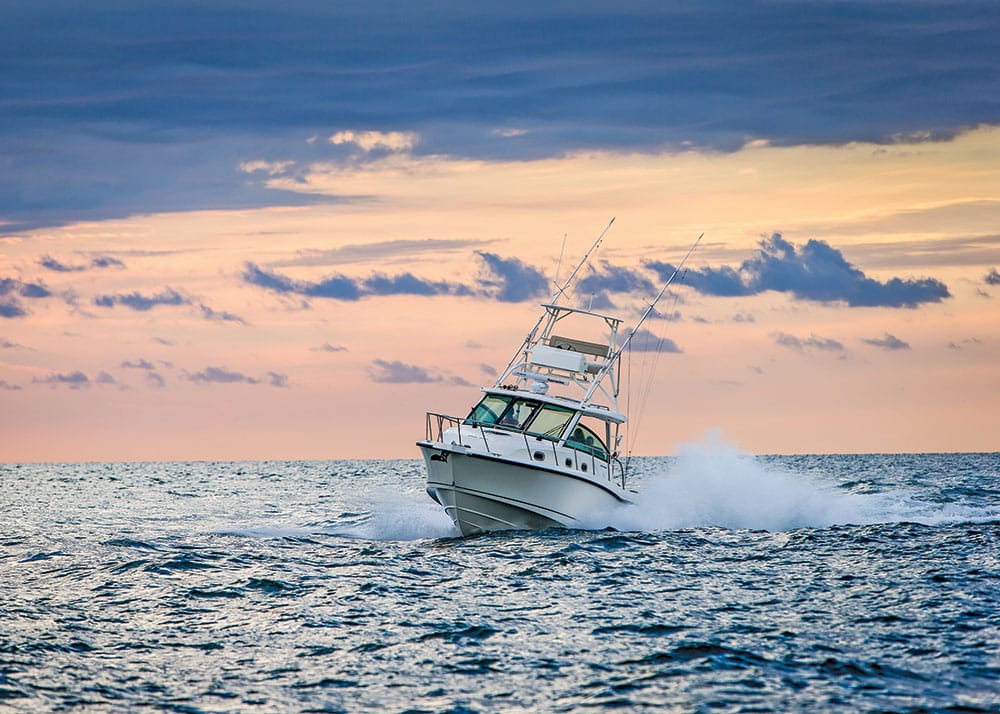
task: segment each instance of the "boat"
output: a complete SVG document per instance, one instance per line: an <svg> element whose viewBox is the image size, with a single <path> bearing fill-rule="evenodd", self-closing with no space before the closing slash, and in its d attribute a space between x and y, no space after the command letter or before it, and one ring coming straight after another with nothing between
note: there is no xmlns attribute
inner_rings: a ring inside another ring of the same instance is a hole
<svg viewBox="0 0 1000 714"><path fill-rule="evenodd" d="M463 537L496 531L582 527L589 516L633 503L638 492L628 487L627 471L619 452L627 420L618 403L622 356L630 341L678 273L673 274L630 331L621 335L622 318L559 303L603 239L610 222L550 301L542 305L542 314L492 386L482 386L481 397L464 418L428 411L425 424L425 438L417 442L427 469L426 493L446 510ZM681 266L694 249L693 244Z"/></svg>

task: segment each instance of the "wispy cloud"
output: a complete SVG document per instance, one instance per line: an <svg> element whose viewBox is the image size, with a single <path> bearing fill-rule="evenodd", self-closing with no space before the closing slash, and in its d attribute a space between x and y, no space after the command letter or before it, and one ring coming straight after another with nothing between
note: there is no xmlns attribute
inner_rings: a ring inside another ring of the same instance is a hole
<svg viewBox="0 0 1000 714"><path fill-rule="evenodd" d="M327 342L317 347L311 348L314 351L319 351L331 353L342 352L347 351L347 348L342 346L336 346Z"/></svg>
<svg viewBox="0 0 1000 714"><path fill-rule="evenodd" d="M483 246L492 242L488 240L456 239L423 239L421 240L393 240L362 244L352 244L324 250L310 249L297 251L292 257L272 261L268 264L273 268L288 267L312 267L360 263L367 264L382 262L388 260L400 261L412 256L431 253L436 256Z"/></svg>
<svg viewBox="0 0 1000 714"><path fill-rule="evenodd" d="M187 305L191 303L191 299L183 295L170 287L166 287L157 294L146 296L137 291L125 294L106 294L96 296L93 301L95 305L102 307L112 307L120 305L136 311L148 311L159 306L172 306Z"/></svg>
<svg viewBox="0 0 1000 714"><path fill-rule="evenodd" d="M945 284L933 278L911 279L893 278L883 283L867 276L844 258L841 252L822 240L810 240L801 248L783 239L779 233L761 241L756 255L744 261L738 269L725 266L686 271L685 284L704 294L718 296L746 296L768 291L786 292L798 299L829 303L843 302L852 307L899 307L914 308L921 304L939 302L951 296ZM674 266L654 261L646 264L665 278L674 272Z"/></svg>
<svg viewBox="0 0 1000 714"><path fill-rule="evenodd" d="M813 334L806 338L802 338L780 331L771 333L771 336L778 345L798 351L802 351L806 349L814 349L822 351L835 352L841 352L845 351L844 345L836 339L820 337Z"/></svg>
<svg viewBox="0 0 1000 714"><path fill-rule="evenodd" d="M198 307L203 318L210 321L221 322L230 322L243 325L247 324L245 320L237 315L226 311L218 311L204 304L199 304Z"/></svg>
<svg viewBox="0 0 1000 714"><path fill-rule="evenodd" d="M1000 271L999 273L995 267L989 270L983 279L986 284L993 286L1000 285Z"/></svg>
<svg viewBox="0 0 1000 714"><path fill-rule="evenodd" d="M368 371L370 380L379 383L427 383L443 381L441 377L429 373L425 368L404 363L400 361L388 361L380 359L374 359Z"/></svg>
<svg viewBox="0 0 1000 714"><path fill-rule="evenodd" d="M101 256L93 258L88 264L70 264L59 261L48 255L44 255L37 261L40 266L51 271L65 273L86 271L90 269L103 269L112 267L119 268L124 268L125 264L121 261L115 258L108 256Z"/></svg>
<svg viewBox="0 0 1000 714"><path fill-rule="evenodd" d="M66 386L72 389L76 389L87 388L91 386L91 379L83 372L75 369L75 371L64 373L53 373L43 378L35 377L32 380L33 383L46 384L53 386Z"/></svg>
<svg viewBox="0 0 1000 714"><path fill-rule="evenodd" d="M408 383L443 383L455 386L474 386L470 382L460 376L437 373L416 365L409 364L396 360L390 361L379 359L374 359L368 369L369 378L372 382L401 384Z"/></svg>
<svg viewBox="0 0 1000 714"><path fill-rule="evenodd" d="M120 367L126 369L155 370L155 367L153 363L143 358L140 358L133 361L131 360L126 360L121 362Z"/></svg>
<svg viewBox="0 0 1000 714"><path fill-rule="evenodd" d="M886 332L882 338L863 338L862 341L867 344L888 351L903 350L907 350L911 348L908 343L891 334Z"/></svg>
<svg viewBox="0 0 1000 714"><path fill-rule="evenodd" d="M292 294L308 298L324 298L345 301L355 301L370 297L400 295L431 296L445 295L462 296L477 295L493 297L502 301L514 302L544 294L546 283L544 277L538 270L515 259L505 259L490 253L479 252L485 266L477 289L451 282L428 280L408 272L392 275L377 273L364 278L354 278L340 274L330 276L318 281L296 280L275 271L265 269L252 262L246 262L241 276L244 282L279 294Z"/></svg>
<svg viewBox="0 0 1000 714"><path fill-rule="evenodd" d="M420 138L416 132L392 131L387 132L377 131L364 131L344 130L337 132L329 137L329 142L334 145L343 145L348 144L353 145L365 152L380 150L392 152L408 152L416 146Z"/></svg>
<svg viewBox="0 0 1000 714"><path fill-rule="evenodd" d="M267 385L284 388L288 386L287 376L279 373L270 371L262 378L258 378L233 370L217 366L209 366L203 370L193 373L185 373L185 377L188 381L205 384L234 384Z"/></svg>
<svg viewBox="0 0 1000 714"><path fill-rule="evenodd" d="M19 391L23 388L19 385L9 383L2 379L0 379L0 390L11 391Z"/></svg>

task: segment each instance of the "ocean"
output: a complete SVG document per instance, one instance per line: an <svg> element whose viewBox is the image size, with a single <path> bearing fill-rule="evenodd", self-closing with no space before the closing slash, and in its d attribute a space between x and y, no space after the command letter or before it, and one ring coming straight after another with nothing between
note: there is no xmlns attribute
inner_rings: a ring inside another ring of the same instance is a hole
<svg viewBox="0 0 1000 714"><path fill-rule="evenodd" d="M492 534L464 539L423 489L424 469L418 459L314 462L121 463L0 465L0 711L335 712L1000 712L1000 454L751 456L714 440L665 458L632 459L631 469L640 504L591 517L580 529Z"/></svg>

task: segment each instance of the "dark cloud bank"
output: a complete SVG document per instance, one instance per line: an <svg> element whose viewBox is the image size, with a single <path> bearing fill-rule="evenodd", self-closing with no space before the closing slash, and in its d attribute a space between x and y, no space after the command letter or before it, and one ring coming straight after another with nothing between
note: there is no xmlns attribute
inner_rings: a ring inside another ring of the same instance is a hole
<svg viewBox="0 0 1000 714"><path fill-rule="evenodd" d="M978 125L1000 123L999 11L994 0L898 2L712 2L536 3L509 1L374 4L365 2L149 0L143 3L50 1L0 3L0 86L4 87L0 134L0 232L143 212L308 203L332 199L271 190L237 169L240 161L336 161L346 149L321 140L340 129L418 132L418 153L485 158L538 158L591 149L656 150L695 147L729 152L753 138L784 145L946 138Z"/></svg>

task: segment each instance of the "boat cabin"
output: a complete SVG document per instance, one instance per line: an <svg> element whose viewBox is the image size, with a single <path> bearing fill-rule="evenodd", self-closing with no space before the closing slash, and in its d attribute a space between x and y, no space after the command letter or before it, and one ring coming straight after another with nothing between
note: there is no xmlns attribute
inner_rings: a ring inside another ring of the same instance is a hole
<svg viewBox="0 0 1000 714"><path fill-rule="evenodd" d="M620 416L595 406L583 410L525 394L489 391L471 411L463 424L470 426L487 426L559 443L569 448L584 452L605 461L610 459L608 444L614 443Z"/></svg>

